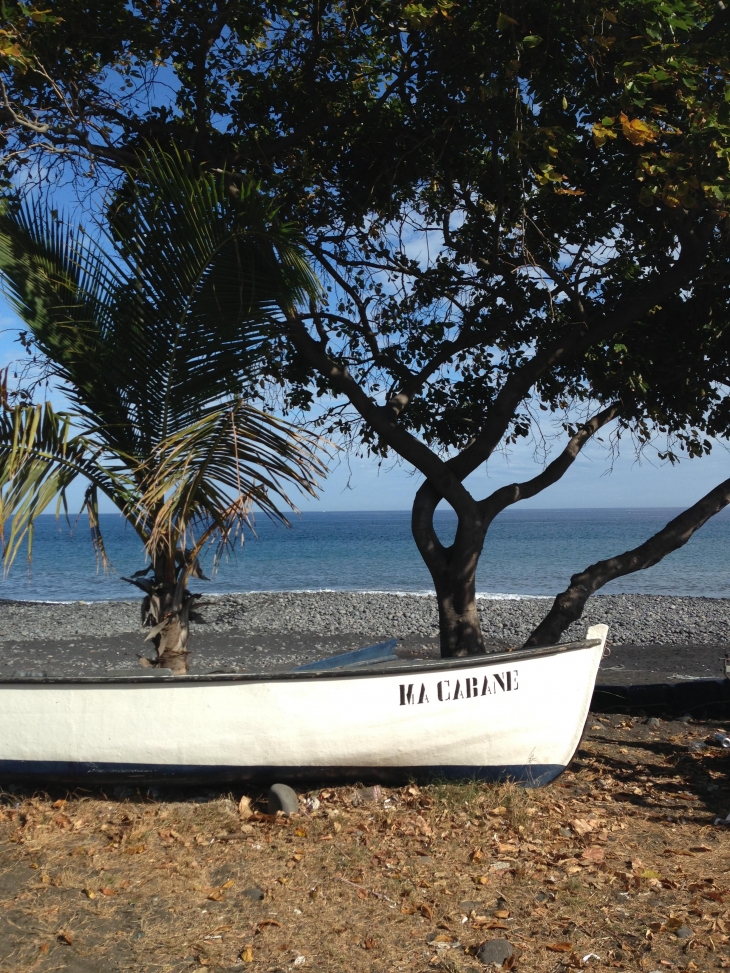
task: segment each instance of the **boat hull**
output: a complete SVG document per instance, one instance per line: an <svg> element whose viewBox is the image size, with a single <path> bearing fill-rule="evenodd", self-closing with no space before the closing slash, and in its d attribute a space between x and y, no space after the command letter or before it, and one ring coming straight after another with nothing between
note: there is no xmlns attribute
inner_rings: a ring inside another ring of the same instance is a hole
<svg viewBox="0 0 730 973"><path fill-rule="evenodd" d="M291 674L111 679L29 680L0 682L0 771L5 777L42 779L262 781L347 780L392 782L432 777L513 780L532 787L549 782L567 766L580 740L605 642L606 626L595 626L585 643L464 660L356 671Z"/></svg>

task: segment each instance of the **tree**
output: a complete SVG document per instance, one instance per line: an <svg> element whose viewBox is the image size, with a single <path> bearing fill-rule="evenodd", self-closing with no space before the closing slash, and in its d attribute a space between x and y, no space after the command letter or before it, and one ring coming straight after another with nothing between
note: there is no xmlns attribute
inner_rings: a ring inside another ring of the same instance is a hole
<svg viewBox="0 0 730 973"><path fill-rule="evenodd" d="M729 14L706 0L631 0L611 8L592 0L432 3L347 3L217 4L204 16L190 3L117 5L102 41L71 0L54 6L57 23L36 23L26 11L14 19L23 65L5 72L7 167L55 157L114 173L146 137L185 147L212 170L223 169L244 180L254 174L276 195L282 214L299 220L328 297L287 311L287 348L270 349L267 371L287 386L291 406L309 407L319 394L338 397L325 428L355 437L376 455L396 454L424 474L413 507L413 536L434 580L439 604L442 655L483 652L474 592L475 573L490 524L504 507L536 495L565 474L587 442L609 428L645 443L661 431L693 456L709 450L710 414L723 400L706 353L688 365L682 385L651 365L666 340L653 326L661 308L677 299L687 306L727 279L730 107L727 98ZM566 446L536 477L480 499L471 495L464 480L498 450L534 433L540 414L564 427ZM711 319L683 322L696 346L712 350L727 328L726 308ZM434 532L433 512L443 499L457 512L454 544L445 547ZM161 80L174 74L174 96L164 95ZM67 38L78 30L86 42L73 48Z"/></svg>
<svg viewBox="0 0 730 973"><path fill-rule="evenodd" d="M31 555L33 520L56 498L65 505L66 490L77 477L89 481L84 500L97 552L106 560L98 513L99 494L107 496L140 536L150 557L150 568L127 579L145 592L142 616L157 652L155 664L186 672L188 631L195 598L187 589L189 576L203 577L197 557L208 543L231 544L248 522L253 505L286 523L280 505L292 505L284 491L287 484L312 493L323 468L317 457L318 440L254 406L253 384L260 372L264 344L281 326L280 309L316 292L293 227L275 223L275 210L254 184L242 185L234 197L221 178L195 175L182 158L157 158L135 168L136 188L115 200L108 235L94 236L37 206L11 207L0 219L0 274L44 364L44 374L71 402L71 411L59 413L49 404L10 403L5 385L0 420L0 485L3 521L12 518L4 553L9 566L25 538Z"/></svg>
<svg viewBox="0 0 730 973"><path fill-rule="evenodd" d="M571 577L569 587L556 597L549 612L533 631L525 642L524 647L556 644L569 625L580 618L588 598L610 581L652 567L669 554L686 544L697 530L730 503L730 479L726 479L693 505L669 522L664 528L635 548L618 555L599 561Z"/></svg>

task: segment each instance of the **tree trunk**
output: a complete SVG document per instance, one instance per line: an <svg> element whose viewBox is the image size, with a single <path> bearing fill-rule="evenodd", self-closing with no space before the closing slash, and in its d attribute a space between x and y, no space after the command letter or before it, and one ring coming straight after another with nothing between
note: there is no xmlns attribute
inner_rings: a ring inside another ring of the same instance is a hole
<svg viewBox="0 0 730 973"><path fill-rule="evenodd" d="M653 566L670 553L684 545L698 529L730 502L730 478L720 484L694 505L686 510L640 546L615 557L598 562L572 577L568 588L557 596L547 616L535 629L524 644L525 648L538 645L555 645L570 624L580 618L588 598L597 590L611 580Z"/></svg>
<svg viewBox="0 0 730 973"><path fill-rule="evenodd" d="M439 618L440 648L442 657L459 657L484 654L485 650L477 606L475 589L476 571L487 530L475 507L474 511L459 512L456 536L453 544L447 548L438 540L433 523L433 516L440 497L427 482L417 491L412 513L412 534L433 579L437 599Z"/></svg>
<svg viewBox="0 0 730 973"><path fill-rule="evenodd" d="M142 626L151 628L146 641L151 641L156 652L153 660L140 655L140 664L147 667L168 668L175 674L188 674L190 652L187 648L189 636L190 619L201 620L193 610L195 601L200 595L189 592L186 587L187 575L192 572L198 577L204 577L196 561L190 564L185 552L176 552L174 558L170 558L166 548L156 553L152 579L141 577L147 572L139 572L131 578L124 579L142 589L146 593L141 608Z"/></svg>

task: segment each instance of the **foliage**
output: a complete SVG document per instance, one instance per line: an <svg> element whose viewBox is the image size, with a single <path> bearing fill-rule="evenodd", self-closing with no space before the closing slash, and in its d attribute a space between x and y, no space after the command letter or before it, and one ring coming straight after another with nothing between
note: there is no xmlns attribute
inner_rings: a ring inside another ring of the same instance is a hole
<svg viewBox="0 0 730 973"><path fill-rule="evenodd" d="M608 6L589 0L395 4L386 0L351 3L219 3L204 20L193 3L116 5L110 18L119 28L102 36L73 0L54 4L55 24L20 18L36 67L6 69L8 168L56 154L114 175L145 138L187 147L208 167L258 177L277 198L281 214L303 225L310 253L327 287L326 299L288 317L289 345L270 349L266 371L287 387L291 406L311 407L315 397L336 396L326 429L353 436L377 454L397 453L427 478L414 510L417 539L443 604L448 587L469 585L490 521L501 508L544 489L564 473L584 444L610 420L645 444L660 430L669 438L663 456L698 455L710 448L709 434L724 433L730 178L729 14L708 0L628 0ZM480 501L470 496L462 481L498 450L536 432L541 411L564 426L567 447L539 476ZM429 518L442 497L454 507L464 527L449 550L438 543ZM69 49L70 31L82 41Z"/></svg>
<svg viewBox="0 0 730 973"><path fill-rule="evenodd" d="M89 481L85 502L98 551L105 556L98 518L98 495L105 494L134 527L149 551L157 583L172 586L179 601L202 547L213 538L229 544L247 522L252 505L281 520L286 484L311 492L322 467L316 457L317 440L254 406L252 387L262 367L263 348L281 326L281 310L317 292L291 224L273 224L276 212L253 184L240 184L234 196L220 177L195 176L182 158L154 157L136 171L139 191L118 198L112 210L108 235L97 238L37 206L9 208L0 219L0 270L12 301L56 383L70 401L71 411L58 414L51 405L9 404L6 389L0 431L0 469L4 520L13 517L4 557L9 565L36 518L56 495L64 505L67 486L79 476Z"/></svg>

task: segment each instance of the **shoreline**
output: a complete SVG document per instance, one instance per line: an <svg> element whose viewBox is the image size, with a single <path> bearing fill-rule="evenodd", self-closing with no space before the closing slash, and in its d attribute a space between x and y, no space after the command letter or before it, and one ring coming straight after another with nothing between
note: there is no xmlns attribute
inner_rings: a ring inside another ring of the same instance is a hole
<svg viewBox="0 0 730 973"><path fill-rule="evenodd" d="M206 623L190 626L191 672L228 668L271 670L285 668L392 638L399 639L398 653L411 657L437 656L439 652L437 605L434 596L340 592L272 592L206 597L198 604ZM582 638L590 625L601 621L609 624L609 645L614 646L613 658L604 662L605 675L610 682L642 681L678 679L720 677L730 629L730 599L695 598L658 595L599 595L589 601L583 617L565 632L564 641ZM141 599L120 602L53 603L0 600L0 674L30 669L67 674L137 668L139 655L150 651L140 624ZM480 599L478 605L487 651L521 646L549 608L550 599Z"/></svg>
<svg viewBox="0 0 730 973"><path fill-rule="evenodd" d="M351 636L381 638L438 637L438 616L435 596L398 593L310 591L204 595L198 605L206 623L191 625L191 633L196 636L228 633L242 636L306 634L316 636ZM588 601L582 618L566 631L565 639L582 637L587 627L601 621L609 625L609 640L615 644L722 644L728 641L730 626L730 599L665 595L599 594ZM91 602L40 602L0 600L0 642L57 639L90 638L140 634L140 598L121 601ZM549 610L551 599L530 597L478 598L478 608L485 639L496 644L520 645Z"/></svg>
<svg viewBox="0 0 730 973"><path fill-rule="evenodd" d="M198 604L206 623L190 625L191 673L223 669L276 671L397 637L399 655L409 657L436 657L439 653L437 606L435 596L341 592L272 592L207 597ZM599 595L588 602L583 618L568 629L563 640L582 639L589 624L607 622L612 653L602 664L599 682L615 685L662 683L721 677L730 628L730 599L695 598L658 595ZM0 600L0 676L30 670L62 675L137 670L139 655L151 652L140 622L141 598L122 602L50 603ZM487 651L519 647L549 608L550 599L480 599L478 605Z"/></svg>

